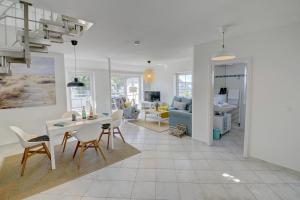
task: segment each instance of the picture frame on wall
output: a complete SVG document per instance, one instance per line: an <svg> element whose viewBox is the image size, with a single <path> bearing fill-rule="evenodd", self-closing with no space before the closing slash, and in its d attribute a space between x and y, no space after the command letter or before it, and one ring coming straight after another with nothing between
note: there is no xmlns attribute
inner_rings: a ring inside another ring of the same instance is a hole
<svg viewBox="0 0 300 200"><path fill-rule="evenodd" d="M55 72L55 59L52 57L32 56L32 59L30 68L27 68L26 64L11 64L12 74L11 76L0 76L0 109L7 109L18 108L31 107L53 105L57 104L56 103Z"/></svg>

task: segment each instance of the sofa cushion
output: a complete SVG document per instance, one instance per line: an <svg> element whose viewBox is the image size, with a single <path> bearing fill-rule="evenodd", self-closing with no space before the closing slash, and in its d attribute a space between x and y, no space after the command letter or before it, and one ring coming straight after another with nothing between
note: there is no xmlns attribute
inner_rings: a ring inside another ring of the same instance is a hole
<svg viewBox="0 0 300 200"><path fill-rule="evenodd" d="M174 116L178 117L191 118L192 116L192 114L186 110L170 110L169 112L171 117L171 115Z"/></svg>
<svg viewBox="0 0 300 200"><path fill-rule="evenodd" d="M186 110L186 106L187 104L183 102L174 101L174 107L179 110Z"/></svg>
<svg viewBox="0 0 300 200"><path fill-rule="evenodd" d="M176 110L175 107L170 106L168 110L171 111L172 110Z"/></svg>
<svg viewBox="0 0 300 200"><path fill-rule="evenodd" d="M192 99L190 98L182 97L181 100L181 102L184 102L188 104L188 105L191 104L192 104Z"/></svg>
<svg viewBox="0 0 300 200"><path fill-rule="evenodd" d="M189 105L193 104L192 103L192 99L190 98L182 97L181 102L185 102L187 105L186 110L189 110Z"/></svg>
<svg viewBox="0 0 300 200"><path fill-rule="evenodd" d="M171 106L174 107L174 101L182 102L181 101L181 97L177 96L174 96L172 102Z"/></svg>

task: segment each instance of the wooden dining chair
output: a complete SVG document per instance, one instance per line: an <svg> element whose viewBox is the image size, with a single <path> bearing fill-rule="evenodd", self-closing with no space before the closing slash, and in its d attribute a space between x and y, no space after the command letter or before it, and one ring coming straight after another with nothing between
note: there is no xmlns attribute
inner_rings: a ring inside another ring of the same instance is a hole
<svg viewBox="0 0 300 200"><path fill-rule="evenodd" d="M99 155L99 151L106 162L106 159L102 150L101 149L99 144L97 140L98 135L101 124L86 124L82 126L73 134L74 136L78 141L73 155L73 159L74 159L78 149L80 148L80 153L77 166L78 166L78 170L80 167L80 163L83 157L85 151L90 148L94 148L98 155Z"/></svg>
<svg viewBox="0 0 300 200"><path fill-rule="evenodd" d="M21 163L22 167L21 172L21 176L25 175L24 174L25 169L27 160L30 156L37 154L46 154L51 161L50 151L49 153L49 151L46 144L45 143L47 139L50 139L46 136L40 136L29 134L25 132L20 128L15 126L10 126L10 129L13 130L16 135L17 136L22 147L24 147L24 151ZM45 140L42 139L45 138Z"/></svg>
<svg viewBox="0 0 300 200"><path fill-rule="evenodd" d="M125 140L119 127L121 124L123 116L123 112L122 110L118 110L118 111L113 112L111 118L112 116L112 123L110 125L106 124L102 126L102 131L98 140L98 144L100 142L103 135L108 135L107 144L107 150L109 147L109 143L111 134L111 130L113 135L113 136L117 134L120 135L124 143L125 143Z"/></svg>
<svg viewBox="0 0 300 200"><path fill-rule="evenodd" d="M68 132L65 132L61 145L63 146L63 152L65 151L66 145L68 140L73 137L72 132L66 131ZM80 114L78 112L74 111L69 111L71 112L65 112L62 116L62 118L72 118L72 115L74 114L77 116L75 117L80 117Z"/></svg>

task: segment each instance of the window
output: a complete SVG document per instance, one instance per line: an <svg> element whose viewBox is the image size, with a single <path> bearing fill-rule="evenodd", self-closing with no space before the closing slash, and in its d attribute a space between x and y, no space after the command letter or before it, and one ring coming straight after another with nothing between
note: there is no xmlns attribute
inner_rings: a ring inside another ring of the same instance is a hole
<svg viewBox="0 0 300 200"><path fill-rule="evenodd" d="M141 98L141 92L140 94L141 88L141 76L133 74L134 75L128 74L113 74L111 79L112 97L113 98L119 97L122 96L126 97L131 101L135 101L136 104L138 104Z"/></svg>
<svg viewBox="0 0 300 200"><path fill-rule="evenodd" d="M177 73L176 76L176 95L179 96L187 97L191 98L192 96L192 74L190 73Z"/></svg>
<svg viewBox="0 0 300 200"><path fill-rule="evenodd" d="M94 84L93 78L93 74L88 72L81 72L76 74L78 78L81 82L85 83L85 87L70 87L69 90L69 96L70 110L74 111L81 112L83 106L85 106L87 110L91 106L95 107L94 95L93 88L94 87L93 82ZM73 73L69 73L68 81L70 81L74 79L74 75Z"/></svg>

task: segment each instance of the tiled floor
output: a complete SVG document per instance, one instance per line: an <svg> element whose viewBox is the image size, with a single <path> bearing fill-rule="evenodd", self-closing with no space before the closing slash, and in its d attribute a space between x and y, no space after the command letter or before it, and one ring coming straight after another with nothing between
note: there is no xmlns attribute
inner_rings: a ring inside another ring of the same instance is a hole
<svg viewBox="0 0 300 200"><path fill-rule="evenodd" d="M242 154L242 139L241 135L238 131L234 131L224 137L212 146L207 146L188 137L180 139L163 133L158 133L130 124L125 124L122 128L127 142L131 144L142 151L140 154L75 180L59 186L29 198L27 199L56 199L65 200L70 199L74 200L133 199L164 199L177 200L175 199L187 200L191 199L198 200L275 200L279 199L284 200L300 200L300 176L280 167L261 161L253 159L243 159Z"/></svg>

